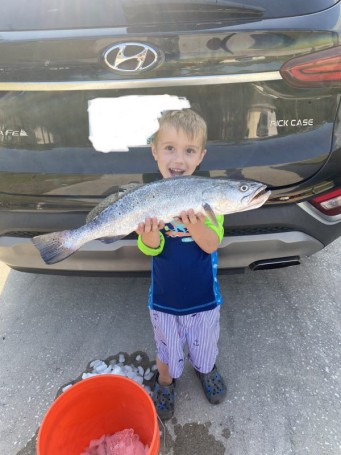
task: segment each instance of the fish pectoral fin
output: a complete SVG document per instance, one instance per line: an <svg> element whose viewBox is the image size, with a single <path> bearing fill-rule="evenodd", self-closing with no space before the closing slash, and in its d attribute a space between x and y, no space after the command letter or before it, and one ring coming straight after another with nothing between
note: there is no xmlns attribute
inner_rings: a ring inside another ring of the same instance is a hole
<svg viewBox="0 0 341 455"><path fill-rule="evenodd" d="M107 237L98 238L97 240L101 241L102 243L109 244L113 243L125 237L125 235L121 235L117 236Z"/></svg>
<svg viewBox="0 0 341 455"><path fill-rule="evenodd" d="M218 222L215 214L211 206L207 203L203 203L203 208L208 218L212 221L215 226L218 226Z"/></svg>

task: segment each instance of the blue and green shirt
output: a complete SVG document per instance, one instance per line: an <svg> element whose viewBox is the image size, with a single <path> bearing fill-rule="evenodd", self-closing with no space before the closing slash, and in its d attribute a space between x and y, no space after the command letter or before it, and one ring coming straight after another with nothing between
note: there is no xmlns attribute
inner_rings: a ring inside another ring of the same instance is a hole
<svg viewBox="0 0 341 455"><path fill-rule="evenodd" d="M151 309L175 315L184 315L211 310L222 303L222 299L217 278L218 256L216 251L210 254L203 251L193 240L185 226L172 221L166 225L164 229L160 231L160 244L158 248L154 249L144 245L140 235L138 239L138 247L145 254L151 256L152 263L151 284L149 292L148 305ZM220 242L223 237L223 225L224 217L217 215L218 226L214 225L207 217L205 223L208 227L215 231L218 236Z"/></svg>

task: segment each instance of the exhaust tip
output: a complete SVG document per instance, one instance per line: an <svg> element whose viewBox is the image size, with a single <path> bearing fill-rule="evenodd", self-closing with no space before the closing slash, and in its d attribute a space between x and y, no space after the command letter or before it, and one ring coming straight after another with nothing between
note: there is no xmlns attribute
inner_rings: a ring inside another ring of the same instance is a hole
<svg viewBox="0 0 341 455"><path fill-rule="evenodd" d="M250 264L249 268L253 271L264 270L269 270L287 267L298 265L300 264L300 258L297 256L293 256L291 257L278 258L272 259L255 261L254 263Z"/></svg>

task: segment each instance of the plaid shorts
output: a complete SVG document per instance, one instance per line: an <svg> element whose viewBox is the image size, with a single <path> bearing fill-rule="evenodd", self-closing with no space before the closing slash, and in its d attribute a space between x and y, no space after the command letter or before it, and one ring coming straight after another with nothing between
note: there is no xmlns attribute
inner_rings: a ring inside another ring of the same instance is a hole
<svg viewBox="0 0 341 455"><path fill-rule="evenodd" d="M188 359L194 368L200 372L205 373L212 371L218 354L218 342L220 330L220 305L212 310L179 316L153 310L150 310L150 316L154 331L154 336L156 344L158 357L162 363L167 364L169 369L169 374L174 378L180 377L183 371L185 359L184 347L187 343L189 353Z"/></svg>

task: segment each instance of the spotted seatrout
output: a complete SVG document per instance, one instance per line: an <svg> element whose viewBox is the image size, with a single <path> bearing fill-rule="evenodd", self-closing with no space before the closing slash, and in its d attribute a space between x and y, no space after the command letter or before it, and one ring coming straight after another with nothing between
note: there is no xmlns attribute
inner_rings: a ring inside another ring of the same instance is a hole
<svg viewBox="0 0 341 455"><path fill-rule="evenodd" d="M191 176L185 176L165 179L137 187L128 191L112 203L113 198L109 196L109 205L101 203L100 211L95 207L93 216L89 216L86 224L76 229L68 230L46 234L34 237L32 241L39 251L42 258L47 265L62 261L75 252L84 244L95 239L101 239L108 242L112 242L120 239L137 229L138 224L148 217L154 217L167 223L180 214L184 210L193 209L196 213L201 212L216 222L215 214L227 214L255 209L263 205L269 197L270 193L263 184L251 181L241 181Z"/></svg>

